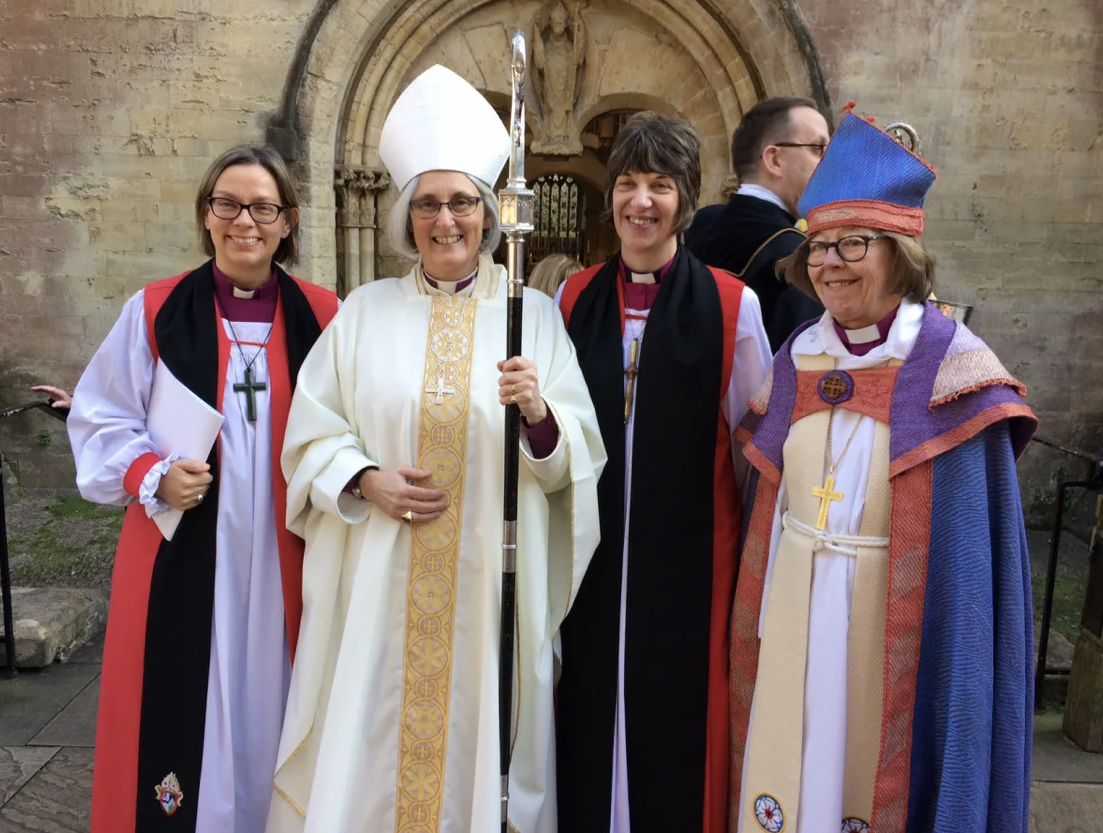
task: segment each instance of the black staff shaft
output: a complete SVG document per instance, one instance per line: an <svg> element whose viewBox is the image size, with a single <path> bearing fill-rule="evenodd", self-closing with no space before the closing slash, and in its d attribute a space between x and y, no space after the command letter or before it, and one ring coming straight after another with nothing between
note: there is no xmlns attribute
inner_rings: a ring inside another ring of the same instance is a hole
<svg viewBox="0 0 1103 833"><path fill-rule="evenodd" d="M534 194L526 185L524 176L525 132L525 82L527 67L524 35L516 30L512 38L511 82L512 90L510 125L510 160L507 186L499 192L500 225L507 238L507 360L521 355L525 250L525 235L533 231ZM513 693L516 617L516 570L518 561L517 538L521 416L518 406L512 403L506 406L505 419L503 537L499 677L501 805L501 831L508 833L509 776L511 762L513 729Z"/></svg>
<svg viewBox="0 0 1103 833"><path fill-rule="evenodd" d="M502 831L508 833L508 782L512 748L513 687L515 646L518 484L519 473L521 414L517 404L509 404L506 409L504 464L505 484L504 488L501 617L499 684L500 755L502 789ZM509 296L507 303L507 359L521 355L523 303L521 276L525 244L521 234L511 232L508 241Z"/></svg>

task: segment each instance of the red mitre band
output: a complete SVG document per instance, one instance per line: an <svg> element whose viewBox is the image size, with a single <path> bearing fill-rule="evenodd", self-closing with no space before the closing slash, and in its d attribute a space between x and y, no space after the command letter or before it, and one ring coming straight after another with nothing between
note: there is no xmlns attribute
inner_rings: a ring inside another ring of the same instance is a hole
<svg viewBox="0 0 1103 833"><path fill-rule="evenodd" d="M859 226L898 233L917 238L921 237L924 226L924 209L906 207L875 200L846 200L827 203L808 211L807 219L809 236L827 229L848 226Z"/></svg>

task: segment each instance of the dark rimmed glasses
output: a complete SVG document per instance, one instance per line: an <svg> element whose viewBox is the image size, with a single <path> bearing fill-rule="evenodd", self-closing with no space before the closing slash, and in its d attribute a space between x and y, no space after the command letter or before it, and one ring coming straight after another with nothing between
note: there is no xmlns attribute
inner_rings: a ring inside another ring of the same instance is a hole
<svg viewBox="0 0 1103 833"><path fill-rule="evenodd" d="M482 200L478 197L460 194L454 196L448 201L443 203L433 198L419 198L410 200L410 208L413 215L422 219L431 219L437 216L442 206L446 206L454 217L462 217L471 215Z"/></svg>
<svg viewBox="0 0 1103 833"><path fill-rule="evenodd" d="M818 158L822 158L827 148L827 143L806 143L784 142L775 142L774 145L778 147L803 148L810 149Z"/></svg>
<svg viewBox="0 0 1103 833"><path fill-rule="evenodd" d="M236 219L243 210L247 210L254 221L259 224L270 224L275 222L283 211L290 207L271 203L261 202L249 204L243 204L233 199L209 196L206 200L211 211L217 218L228 221Z"/></svg>
<svg viewBox="0 0 1103 833"><path fill-rule="evenodd" d="M851 263L860 261L867 255L869 242L887 237L883 234L871 235L848 235L834 242L827 242L820 240L812 240L805 243L807 254L806 262L808 266L822 266L825 262L828 250L834 248L841 259L846 262Z"/></svg>

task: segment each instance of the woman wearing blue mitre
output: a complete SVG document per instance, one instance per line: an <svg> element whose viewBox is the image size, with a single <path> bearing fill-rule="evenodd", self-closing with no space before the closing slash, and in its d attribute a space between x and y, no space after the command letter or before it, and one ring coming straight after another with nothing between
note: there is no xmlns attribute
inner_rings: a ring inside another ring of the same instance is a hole
<svg viewBox="0 0 1103 833"><path fill-rule="evenodd" d="M1032 615L1029 564L1015 464L1037 426L1020 385L979 338L926 301L934 287L934 259L922 241L924 196L936 177L930 165L871 123L847 112L799 204L809 225L807 242L781 264L789 281L823 302L827 312L794 333L775 358L773 369L739 429L754 472L731 627L732 832L823 833L954 831L961 833L1024 833L1028 828L1032 723Z"/></svg>

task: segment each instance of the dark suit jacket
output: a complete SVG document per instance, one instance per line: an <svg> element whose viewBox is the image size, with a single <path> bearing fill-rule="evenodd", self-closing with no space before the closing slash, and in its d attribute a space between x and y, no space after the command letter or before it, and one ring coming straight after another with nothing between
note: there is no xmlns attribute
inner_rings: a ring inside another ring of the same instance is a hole
<svg viewBox="0 0 1103 833"><path fill-rule="evenodd" d="M756 197L736 194L731 197L727 205L702 207L686 235L686 243L691 252L705 263L734 273L756 292L761 304L763 319L772 350L776 352L796 327L805 321L822 315L824 307L774 273L776 262L794 251L804 241L804 235L793 227L795 218L782 208Z"/></svg>

